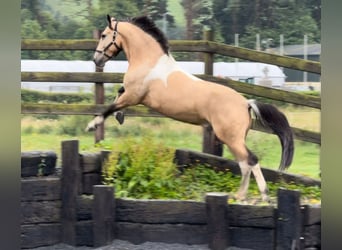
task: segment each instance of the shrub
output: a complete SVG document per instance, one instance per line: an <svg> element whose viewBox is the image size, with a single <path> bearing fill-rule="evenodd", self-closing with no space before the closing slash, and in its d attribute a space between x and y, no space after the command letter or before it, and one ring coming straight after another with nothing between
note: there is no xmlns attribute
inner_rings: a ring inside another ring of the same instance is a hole
<svg viewBox="0 0 342 250"><path fill-rule="evenodd" d="M76 136L82 134L89 121L89 116L76 115L73 115L69 116L63 116L59 123L59 127L57 127L57 134L64 135Z"/></svg>
<svg viewBox="0 0 342 250"><path fill-rule="evenodd" d="M42 134L50 134L53 129L52 126L48 125L45 125L39 128L38 129L37 133Z"/></svg>
<svg viewBox="0 0 342 250"><path fill-rule="evenodd" d="M178 180L174 177L177 175L178 171L173 161L175 151L164 147L147 136L139 140L131 138L123 139L122 143L113 151L105 165L104 176L105 184L110 184L115 186L116 196L121 197L148 198L150 199L157 198L180 198L177 188Z"/></svg>
<svg viewBox="0 0 342 250"><path fill-rule="evenodd" d="M27 126L22 129L22 133L25 134L32 134L34 131L34 127L32 125L28 125L30 126Z"/></svg>

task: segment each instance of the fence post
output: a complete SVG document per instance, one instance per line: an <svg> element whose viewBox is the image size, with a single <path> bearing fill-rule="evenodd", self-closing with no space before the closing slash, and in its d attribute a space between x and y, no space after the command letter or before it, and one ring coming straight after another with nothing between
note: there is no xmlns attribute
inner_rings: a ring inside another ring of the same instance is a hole
<svg viewBox="0 0 342 250"><path fill-rule="evenodd" d="M77 210L77 197L79 193L81 178L80 162L79 151L79 144L78 140L70 140L68 141L62 141L62 165L61 188L61 196L62 200L61 209L61 216L62 238L62 242L71 245L75 246L77 244L76 239L76 232Z"/></svg>
<svg viewBox="0 0 342 250"><path fill-rule="evenodd" d="M206 205L207 223L209 243L209 248L213 250L222 250L226 249L229 245L229 229L228 210L227 212L228 206L228 195L225 193L218 193L215 192L211 193L206 193Z"/></svg>
<svg viewBox="0 0 342 250"><path fill-rule="evenodd" d="M279 188L278 193L278 206L276 220L276 250L297 250L302 249L302 243L301 237L303 220L302 220L300 200L300 191L287 190Z"/></svg>
<svg viewBox="0 0 342 250"><path fill-rule="evenodd" d="M102 82L95 82L95 104L104 104L105 97L104 88L104 83ZM97 128L94 133L95 138L95 143L100 142L98 141L104 140L104 122L97 127ZM94 32L94 39L99 39L100 37L100 33L98 32ZM96 67L96 72L103 72L103 68Z"/></svg>
<svg viewBox="0 0 342 250"><path fill-rule="evenodd" d="M212 155L222 156L223 150L222 142L218 139L213 131L212 127L210 125L208 126L203 126L203 138L202 151L205 153L214 154ZM204 73L208 75L213 75L213 68L214 54L212 53L204 53L205 72ZM213 32L210 30L205 30L203 34L203 36L204 40L211 41L213 40Z"/></svg>
<svg viewBox="0 0 342 250"><path fill-rule="evenodd" d="M114 187L103 185L94 185L93 188L94 199L93 206L92 214L93 218L93 227L94 247L98 247L110 244L113 241L114 237L115 210Z"/></svg>

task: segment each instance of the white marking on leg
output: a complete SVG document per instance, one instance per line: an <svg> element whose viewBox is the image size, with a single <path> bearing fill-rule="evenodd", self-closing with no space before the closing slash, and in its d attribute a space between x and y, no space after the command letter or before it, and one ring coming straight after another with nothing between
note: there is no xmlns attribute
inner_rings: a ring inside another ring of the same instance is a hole
<svg viewBox="0 0 342 250"><path fill-rule="evenodd" d="M263 202L264 201L268 201L267 188L267 184L262 173L259 163L256 164L256 165L252 167L252 171L257 183L259 190L261 194Z"/></svg>
<svg viewBox="0 0 342 250"><path fill-rule="evenodd" d="M104 122L104 119L102 115L98 116L96 116L93 120L89 122L87 126L86 131L92 131L96 129L96 127Z"/></svg>
<svg viewBox="0 0 342 250"><path fill-rule="evenodd" d="M242 176L241 180L240 187L236 195L236 198L240 200L244 200L246 197L246 196L248 189L250 180L250 176L252 168L247 162L246 160L244 161L239 162L239 166L241 171L241 176Z"/></svg>

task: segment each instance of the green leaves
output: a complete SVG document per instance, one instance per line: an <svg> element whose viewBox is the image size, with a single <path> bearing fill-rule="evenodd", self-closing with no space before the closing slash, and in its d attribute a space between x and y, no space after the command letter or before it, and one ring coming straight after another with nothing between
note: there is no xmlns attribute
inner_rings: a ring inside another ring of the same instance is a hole
<svg viewBox="0 0 342 250"><path fill-rule="evenodd" d="M240 176L236 176L229 172L216 171L210 166L198 164L198 165L184 167L181 172L173 162L174 155L175 151L166 147L154 138L149 136L144 136L141 138L131 137L126 139L121 138L120 144L116 146L105 165L104 176L105 184L114 185L117 197L125 197L143 199L169 199L192 200L202 200L207 192L226 192L233 195L240 186ZM276 201L276 192L280 187L292 190L297 189L301 190L303 202L319 203L321 191L319 187L309 187L299 186L292 183L288 184L284 183L268 183L271 198ZM258 200L260 196L255 180L252 177L248 195L254 200ZM229 202L235 202L233 199Z"/></svg>

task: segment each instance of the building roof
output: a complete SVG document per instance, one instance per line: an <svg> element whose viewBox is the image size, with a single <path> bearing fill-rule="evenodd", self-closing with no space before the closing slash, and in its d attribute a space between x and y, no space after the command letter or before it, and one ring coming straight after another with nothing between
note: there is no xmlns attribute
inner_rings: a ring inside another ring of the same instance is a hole
<svg viewBox="0 0 342 250"><path fill-rule="evenodd" d="M298 45L287 45L283 47L284 55L291 56L296 56L303 55L304 53L304 45L302 44ZM321 44L308 44L307 47L307 51L308 55L320 55L321 53ZM271 48L268 50L271 54L272 53L280 54L280 47L276 47L278 48Z"/></svg>

